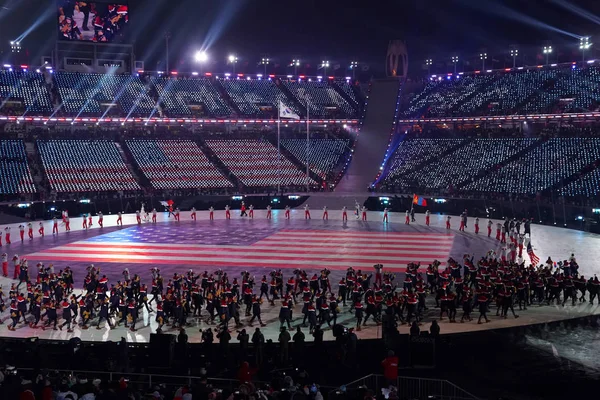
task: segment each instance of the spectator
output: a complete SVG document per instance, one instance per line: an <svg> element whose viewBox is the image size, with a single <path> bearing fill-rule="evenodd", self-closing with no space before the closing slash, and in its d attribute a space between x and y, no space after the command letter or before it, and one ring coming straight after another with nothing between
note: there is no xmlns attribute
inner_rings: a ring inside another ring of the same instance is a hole
<svg viewBox="0 0 600 400"><path fill-rule="evenodd" d="M390 350L387 357L382 361L382 365L384 370L384 376L387 381L389 385L395 385L398 375L398 368L399 360L397 356L395 356L394 352Z"/></svg>
<svg viewBox="0 0 600 400"><path fill-rule="evenodd" d="M410 330L410 336L412 336L416 337L420 335L420 329L417 322L415 321L413 321Z"/></svg>
<svg viewBox="0 0 600 400"><path fill-rule="evenodd" d="M256 365L260 366L263 362L263 355L265 340L264 336L258 327L256 329L252 337L252 341L254 346L255 354L255 359Z"/></svg>
<svg viewBox="0 0 600 400"><path fill-rule="evenodd" d="M289 343L291 339L290 335L285 326L281 326L281 331L279 335L279 341L281 348L280 355L281 353L280 359L282 363L283 364L287 364L289 360Z"/></svg>
<svg viewBox="0 0 600 400"><path fill-rule="evenodd" d="M440 333L440 328L436 320L433 320L430 327L430 334L434 337L438 337Z"/></svg>
<svg viewBox="0 0 600 400"><path fill-rule="evenodd" d="M238 372L238 379L240 383L242 383L251 382L252 380L253 375L255 375L257 371L257 369L252 369L247 361L244 361L241 366Z"/></svg>

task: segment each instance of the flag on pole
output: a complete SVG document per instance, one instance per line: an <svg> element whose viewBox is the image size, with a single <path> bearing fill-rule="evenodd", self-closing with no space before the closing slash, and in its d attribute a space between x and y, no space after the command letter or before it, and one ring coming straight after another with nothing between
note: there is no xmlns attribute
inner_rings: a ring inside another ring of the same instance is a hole
<svg viewBox="0 0 600 400"><path fill-rule="evenodd" d="M413 204L426 207L427 206L427 202L426 199L415 194L413 196Z"/></svg>
<svg viewBox="0 0 600 400"><path fill-rule="evenodd" d="M283 102L279 101L279 117L281 118L285 118L299 120L300 116L296 114L288 107L283 104Z"/></svg>
<svg viewBox="0 0 600 400"><path fill-rule="evenodd" d="M531 243L530 242L527 246L527 254L529 255L531 262L533 265L537 265L538 264L540 260L538 256L535 254L531 245Z"/></svg>

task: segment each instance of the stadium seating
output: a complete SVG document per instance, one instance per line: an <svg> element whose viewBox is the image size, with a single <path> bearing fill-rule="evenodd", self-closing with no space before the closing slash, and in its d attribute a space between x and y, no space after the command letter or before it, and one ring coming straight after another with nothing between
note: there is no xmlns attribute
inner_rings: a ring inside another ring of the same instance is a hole
<svg viewBox="0 0 600 400"><path fill-rule="evenodd" d="M357 112L337 91L326 82L292 81L282 81L287 88L295 97L298 102L306 105L306 100L304 100L307 95L310 100L310 104L309 117L319 117L323 118L332 117L357 118Z"/></svg>
<svg viewBox="0 0 600 400"><path fill-rule="evenodd" d="M541 90L524 105L523 111L530 113L551 113L584 111L596 109L600 98L600 93L598 87L600 84L600 70L595 67L581 69L568 69L560 71L550 86L545 90Z"/></svg>
<svg viewBox="0 0 600 400"><path fill-rule="evenodd" d="M233 186L207 158L197 144L189 140L132 140L127 142L127 146L131 151L137 164L155 189L196 188L224 188Z"/></svg>
<svg viewBox="0 0 600 400"><path fill-rule="evenodd" d="M270 142L263 140L247 140L242 139L238 140L207 140L206 143L211 149L243 184L250 187L274 187L278 185L279 169L278 154L277 150ZM281 185L306 185L306 173L300 170L289 160L281 155ZM316 184L311 178L310 184Z"/></svg>
<svg viewBox="0 0 600 400"><path fill-rule="evenodd" d="M2 140L0 143L0 195L15 194L27 194L36 192L32 177L27 160L24 144L21 140Z"/></svg>
<svg viewBox="0 0 600 400"><path fill-rule="evenodd" d="M110 141L102 140L39 140L37 144L47 178L49 182L51 189L57 192L122 191L129 191L141 189L124 162L115 143Z"/></svg>
<svg viewBox="0 0 600 400"><path fill-rule="evenodd" d="M476 139L468 142L451 153L440 158L435 158L428 164L392 179L390 183L404 187L419 187L431 189L448 189L466 181L481 172L502 162L533 143L537 139L531 138L504 138L502 139Z"/></svg>
<svg viewBox="0 0 600 400"><path fill-rule="evenodd" d="M426 161L436 154L440 154L453 147L458 145L463 141L460 139L409 139L401 142L388 161L388 172L385 180L389 183L393 182L396 177L412 170L419 164Z"/></svg>
<svg viewBox="0 0 600 400"><path fill-rule="evenodd" d="M24 109L19 112L27 111L29 113L43 113L52 112L52 105L48 89L46 87L45 79L43 74L34 72L26 71L17 72L9 71L0 71L0 97L2 101L2 110L5 114L10 107L7 101L17 101L21 102Z"/></svg>
<svg viewBox="0 0 600 400"><path fill-rule="evenodd" d="M430 81L421 93L412 98L406 110L400 114L405 117L431 117L448 116L459 114L453 109L482 89L487 84L498 78L496 75L488 74L490 75L466 75L459 78L449 80L440 78L438 81Z"/></svg>
<svg viewBox="0 0 600 400"><path fill-rule="evenodd" d="M532 195L561 183L564 179L577 173L600 158L600 138L553 138L534 148L518 159L509 163L503 167L465 186L463 189L484 192L496 192L522 194L528 194ZM575 190L576 186L571 190Z"/></svg>
<svg viewBox="0 0 600 400"><path fill-rule="evenodd" d="M355 108L358 107L361 102L357 96L355 91L350 83L346 81L342 81L338 80L333 83L336 85L346 94L353 100L353 105Z"/></svg>
<svg viewBox="0 0 600 400"><path fill-rule="evenodd" d="M207 79L197 79L157 78L153 77L152 81L158 91L160 102L168 116L186 116L197 115L219 117L226 117L232 115L232 109L223 98L211 80ZM191 110L198 108L197 113Z"/></svg>
<svg viewBox="0 0 600 400"><path fill-rule="evenodd" d="M243 115L248 116L273 117L277 115L278 100L283 99L283 94L272 81L266 80L261 80L228 79L219 81L225 89L232 100L243 114ZM289 102L284 101L288 107L292 108L298 114L298 110L294 109L292 104L288 104Z"/></svg>
<svg viewBox="0 0 600 400"><path fill-rule="evenodd" d="M406 118L499 115L553 113L592 111L600 109L600 68L595 66L579 68L569 65L568 67L550 69L546 68L530 70L505 71L481 74L471 74L450 78L439 77L428 82L422 91L412 98L400 115Z"/></svg>
<svg viewBox="0 0 600 400"><path fill-rule="evenodd" d="M560 190L561 194L565 196L582 196L588 198L600 195L600 169L596 169L591 172L570 183Z"/></svg>
<svg viewBox="0 0 600 400"><path fill-rule="evenodd" d="M308 157L307 158L306 140L300 139L282 139L281 144L297 158L304 163L308 160L310 169L324 179L342 162L345 161L345 155L350 147L350 140L346 139L315 139L310 141Z"/></svg>
<svg viewBox="0 0 600 400"><path fill-rule="evenodd" d="M483 87L458 107L456 115L509 115L515 113L519 105L526 99L538 90L543 87L543 83L556 76L556 70L535 70L533 71L521 71L504 74L500 74L498 79Z"/></svg>
<svg viewBox="0 0 600 400"><path fill-rule="evenodd" d="M93 115L101 115L103 111L102 104L111 104L115 103L119 106L121 115L142 116L150 115L155 106L155 102L148 93L146 86L137 76L127 75L91 74L64 72L56 72L55 77L64 111L70 114Z"/></svg>

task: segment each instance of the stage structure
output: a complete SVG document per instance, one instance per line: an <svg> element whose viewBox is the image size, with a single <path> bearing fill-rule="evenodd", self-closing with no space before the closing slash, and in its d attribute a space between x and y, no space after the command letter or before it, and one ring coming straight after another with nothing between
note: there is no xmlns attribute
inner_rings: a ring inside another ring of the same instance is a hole
<svg viewBox="0 0 600 400"><path fill-rule="evenodd" d="M395 77L406 78L408 69L408 54L405 42L398 40L391 40L388 45L388 49L386 59L386 73L388 77Z"/></svg>

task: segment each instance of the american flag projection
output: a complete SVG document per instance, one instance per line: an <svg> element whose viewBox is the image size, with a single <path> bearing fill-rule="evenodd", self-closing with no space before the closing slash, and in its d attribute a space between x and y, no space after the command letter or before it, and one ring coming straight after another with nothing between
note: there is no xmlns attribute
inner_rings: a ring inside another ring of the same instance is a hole
<svg viewBox="0 0 600 400"><path fill-rule="evenodd" d="M28 260L51 262L55 261L72 262L144 263L156 265L171 264L225 267L254 267L315 269L326 267L333 270L343 270L351 266L355 268L368 268L377 263L385 264L386 269L403 268L410 262L419 262L425 267L436 259L445 264L453 244L453 234L366 232L345 232L318 230L279 230L253 242L225 244L171 243L143 240L120 241L108 235L71 243L27 255Z"/></svg>

